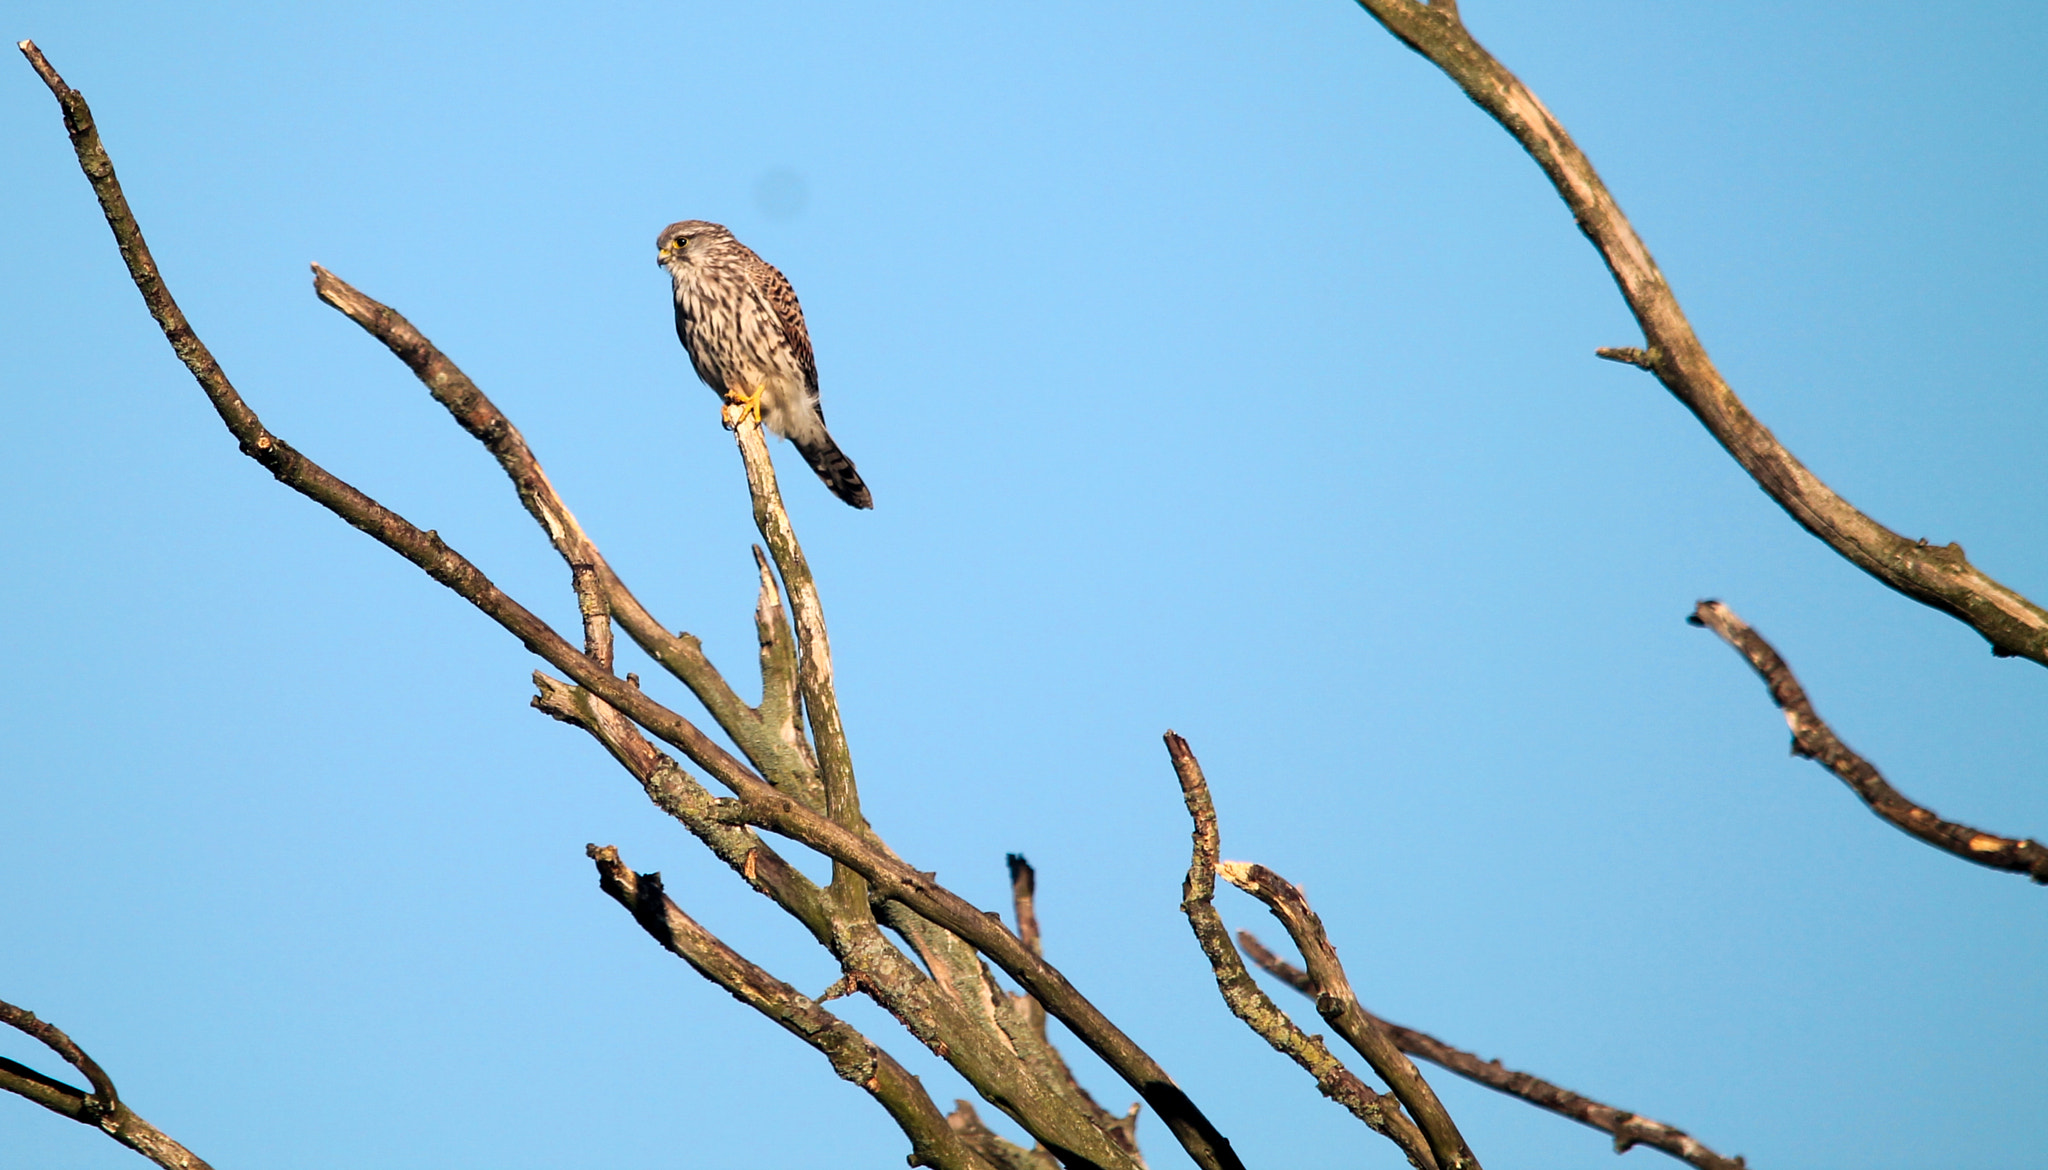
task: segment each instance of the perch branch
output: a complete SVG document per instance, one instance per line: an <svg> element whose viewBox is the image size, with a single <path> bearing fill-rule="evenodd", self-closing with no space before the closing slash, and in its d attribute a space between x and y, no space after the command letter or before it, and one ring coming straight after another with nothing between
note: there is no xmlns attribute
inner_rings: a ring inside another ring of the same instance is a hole
<svg viewBox="0 0 2048 1170"><path fill-rule="evenodd" d="M1970 564L1959 545L1936 546L1895 533L1851 505L1810 471L1751 413L1718 372L1649 251L1583 152L1537 97L1471 36L1451 6L1404 0L1359 0L1360 5L1395 37L1443 70L1470 98L1509 132L1544 172L1604 260L1645 337L1644 349L1615 349L1601 356L1644 364L1772 498L1805 529L1861 569L1898 592L1959 619L1986 638L1997 655L2023 657L2048 666L2048 612Z"/></svg>
<svg viewBox="0 0 2048 1170"><path fill-rule="evenodd" d="M207 1163L130 1110L120 1099L113 1082L106 1072L63 1031L37 1017L32 1012L0 1000L0 1022L41 1043L84 1075L92 1091L83 1091L0 1056L0 1087L72 1120L92 1126L168 1170L212 1170Z"/></svg>
<svg viewBox="0 0 2048 1170"><path fill-rule="evenodd" d="M1725 1159L1675 1127L1592 1100L1534 1076L1504 1068L1498 1061L1485 1061L1471 1053L1450 1046L1429 1035L1373 1015L1375 1021L1403 1052L1429 1061L1471 1081L1522 1100L1612 1136L1617 1154L1641 1144L1661 1151L1703 1170L1745 1170L1743 1158ZM1315 983L1306 972L1286 962L1261 944L1249 931L1238 931L1239 946L1255 965L1313 1000L1317 994Z"/></svg>
<svg viewBox="0 0 2048 1170"><path fill-rule="evenodd" d="M1398 1100L1375 1092L1330 1053L1320 1037L1306 1034L1257 986L1230 942L1228 932L1213 904L1220 838L1216 813L1201 767L1185 740L1169 730L1164 738L1194 826L1191 862L1183 888L1182 908L1212 968L1221 993L1230 1010L1271 1046L1311 1074L1322 1094L1343 1106L1373 1130L1394 1142L1418 1170L1438 1170L1440 1165L1422 1131L1400 1109Z"/></svg>
<svg viewBox="0 0 2048 1170"><path fill-rule="evenodd" d="M756 418L739 421L733 430L749 486L755 521L779 572L792 611L799 653L797 678L823 784L826 815L836 823L872 837L861 814L856 783L839 710L829 639L816 584L783 503L761 423ZM836 867L831 886L846 910L865 909L867 890L857 873Z"/></svg>
<svg viewBox="0 0 2048 1170"><path fill-rule="evenodd" d="M1945 820L1894 790L1875 767L1844 744L1818 715L1792 672L1770 644L1719 601L1701 601L1687 622L1710 629L1742 654L1768 688L1792 732L1792 754L1815 760L1838 776L1879 817L1912 836L1963 859L1990 868L2029 875L2035 882L2048 884L2048 848L2035 840L2007 838Z"/></svg>
<svg viewBox="0 0 2048 1170"><path fill-rule="evenodd" d="M891 1056L837 1016L737 953L682 911L663 891L659 874L638 874L622 862L615 847L590 845L586 851L597 866L601 888L629 912L649 935L708 979L825 1055L838 1076L864 1089L881 1104L913 1144L909 1165L939 1167L945 1170L995 1170L994 1166L975 1152L949 1124L917 1080Z"/></svg>

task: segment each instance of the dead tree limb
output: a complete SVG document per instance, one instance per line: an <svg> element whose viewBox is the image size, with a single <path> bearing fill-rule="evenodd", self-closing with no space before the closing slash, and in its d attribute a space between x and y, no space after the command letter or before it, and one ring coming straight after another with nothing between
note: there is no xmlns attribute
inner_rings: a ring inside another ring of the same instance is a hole
<svg viewBox="0 0 2048 1170"><path fill-rule="evenodd" d="M823 609L813 576L785 509L759 418L739 422L733 429L747 477L756 523L775 562L793 616L797 646L797 681L812 738L826 816L833 822L879 843L861 813L852 765L836 697L836 687ZM835 861L831 890L845 914L866 915L868 887L857 871Z"/></svg>
<svg viewBox="0 0 2048 1170"><path fill-rule="evenodd" d="M1896 791L1874 766L1847 746L1817 714L1801 685L1773 647L1720 601L1700 601L1687 622L1713 631L1740 653L1764 682L1792 732L1792 754L1816 761L1840 778L1876 815L1902 831L1955 856L1989 868L2028 875L2037 883L2048 884L2048 848L2035 840L2004 837L1945 820Z"/></svg>
<svg viewBox="0 0 2048 1170"><path fill-rule="evenodd" d="M1026 992L1009 998L1029 1032L1025 1037L1015 1037L1022 1057L1033 1066L1037 1075L1065 1084L1099 1128L1143 1166L1135 1131L1142 1105L1135 1103L1121 1117L1102 1107L1079 1081L1047 1035L1045 1010ZM1035 905L1036 871L1021 854L1008 854L1005 860L1011 880L1013 912L1017 936L1033 954L1043 956L1042 938Z"/></svg>
<svg viewBox="0 0 2048 1170"><path fill-rule="evenodd" d="M1164 737L1193 825L1191 865L1183 885L1182 909L1210 964L1227 1007L1266 1042L1312 1075L1320 1091L1400 1148L1416 1170L1438 1170L1447 1165L1436 1157L1430 1143L1414 1121L1402 1112L1399 1099L1378 1093L1349 1070L1328 1049L1320 1037L1304 1033L1259 987L1245 968L1213 903L1220 845L1217 816L1201 766L1184 739L1169 730Z"/></svg>
<svg viewBox="0 0 2048 1170"><path fill-rule="evenodd" d="M99 1065L64 1032L25 1009L0 1000L0 1022L41 1043L81 1073L92 1088L87 1092L8 1059L0 1056L0 1087L68 1118L96 1128L168 1170L212 1170L206 1162L139 1116L121 1101L113 1081Z"/></svg>
<svg viewBox="0 0 2048 1170"><path fill-rule="evenodd" d="M1127 1146L1128 1128L1116 1129L1079 1087L1044 1072L1057 1058L1006 1005L973 953L952 936L888 903L880 907L885 919L917 947L925 970L889 943L868 917L841 918L835 898L793 868L749 828L733 822L739 802L716 797L646 740L631 722L585 690L536 674L538 710L590 732L641 784L653 802L678 819L743 879L805 925L841 964L843 975L821 1000L859 990L897 1018L919 1041L1072 1167L1140 1170L1142 1163ZM986 1158L1014 1149L992 1136L974 1146Z"/></svg>
<svg viewBox="0 0 2048 1170"><path fill-rule="evenodd" d="M653 939L700 973L825 1055L838 1076L864 1089L882 1105L913 1145L908 1164L954 1170L998 1170L957 1134L916 1079L885 1051L819 1004L740 955L682 911L664 892L658 873L637 873L623 863L614 847L590 845L587 852L597 867L601 888L629 912Z"/></svg>
<svg viewBox="0 0 2048 1170"><path fill-rule="evenodd" d="M1745 1170L1744 1158L1723 1158L1681 1130L1643 1116L1600 1103L1532 1075L1504 1068L1499 1061L1489 1061L1446 1044L1430 1035L1375 1016L1371 1016L1403 1052L1431 1062L1476 1083L1517 1098L1610 1135L1619 1154L1639 1145L1655 1148L1702 1170ZM1276 956L1250 932L1240 930L1236 937L1242 951L1255 965L1313 1000L1317 995L1316 985L1307 972Z"/></svg>
<svg viewBox="0 0 2048 1170"><path fill-rule="evenodd" d="M1898 535L1850 504L1803 465L1745 406L1717 370L1647 248L1588 159L1538 97L1475 40L1451 3L1411 0L1357 0L1364 9L1400 41L1440 68L1476 103L1508 131L1547 175L1583 232L1600 253L1643 332L1644 347L1611 347L1599 355L1647 368L1689 410L1768 495L1810 533L1888 587L1964 622L1982 635L1998 655L2023 657L2048 666L2048 612L1969 563L1958 544L1939 546Z"/></svg>
<svg viewBox="0 0 2048 1170"><path fill-rule="evenodd" d="M1219 860L1214 867L1218 875L1265 904L1286 929L1304 955L1316 992L1314 1000L1318 1013L1364 1058L1390 1087L1424 1133L1440 1166L1478 1170L1479 1164L1448 1113L1416 1066L1400 1051L1372 1017L1362 1009L1322 925L1300 889L1263 865Z"/></svg>

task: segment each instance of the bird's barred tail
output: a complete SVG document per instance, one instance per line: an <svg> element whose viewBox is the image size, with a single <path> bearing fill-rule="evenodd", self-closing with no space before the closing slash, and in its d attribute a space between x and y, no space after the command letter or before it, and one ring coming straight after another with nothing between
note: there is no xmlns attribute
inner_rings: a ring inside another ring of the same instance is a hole
<svg viewBox="0 0 2048 1170"><path fill-rule="evenodd" d="M853 463L821 427L816 438L804 441L792 440L798 451L826 486L845 503L856 508L873 508L872 497Z"/></svg>

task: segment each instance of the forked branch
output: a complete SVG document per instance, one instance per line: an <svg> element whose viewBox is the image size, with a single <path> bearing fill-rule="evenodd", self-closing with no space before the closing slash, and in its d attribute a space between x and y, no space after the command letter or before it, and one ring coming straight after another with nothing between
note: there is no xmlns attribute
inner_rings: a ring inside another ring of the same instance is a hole
<svg viewBox="0 0 2048 1170"><path fill-rule="evenodd" d="M1051 1148L1059 1149L1073 1170L1139 1170L1141 1164L1123 1154L1120 1133L1091 1115L1084 1095L1079 1101L1027 1073L1029 1046L1015 1040L985 1009L992 1005L988 986L973 986L980 967L959 941L895 907L895 919L930 950L934 974L930 975L888 942L870 919L843 920L833 899L745 826L731 823L736 801L718 799L646 740L630 722L586 692L538 674L537 709L592 733L641 784L655 804L672 814L744 880L806 926L840 963L844 975L817 1002L858 991L868 995L918 1040ZM968 1134L970 1146L984 1158L1003 1163L1001 1153L1016 1149L995 1139L983 1141ZM935 975L956 975L941 989Z"/></svg>
<svg viewBox="0 0 2048 1170"><path fill-rule="evenodd" d="M1489 1061L1449 1045L1428 1034L1373 1016L1374 1020L1404 1053L1429 1061L1474 1082L1581 1123L1611 1136L1618 1154L1640 1145L1655 1148L1702 1170L1745 1170L1743 1158L1725 1159L1675 1127L1592 1100L1537 1077L1503 1067L1499 1061ZM1245 955L1263 970L1313 1000L1319 995L1315 982L1306 971L1289 964L1260 943L1249 931L1239 931L1236 938Z"/></svg>
<svg viewBox="0 0 2048 1170"><path fill-rule="evenodd" d="M1514 137L1550 179L1584 233L1601 254L1644 335L1644 347L1611 347L1600 356L1646 367L1693 414L1766 493L1806 529L1851 562L1896 591L1963 621L1987 639L1997 655L2023 657L2048 666L2048 611L1969 564L1960 545L1936 546L1895 533L1854 507L1814 475L1747 408L1717 371L1650 253L1587 158L1539 99L1470 35L1451 3L1422 4L1414 0L1358 0L1361 6L1399 40L1435 64Z"/></svg>
<svg viewBox="0 0 2048 1170"><path fill-rule="evenodd" d="M1400 1051L1372 1017L1362 1009L1320 921L1299 889L1262 865L1234 862L1217 862L1216 873L1265 904L1286 929L1304 955L1316 990L1314 1001L1318 1012L1385 1080L1422 1129L1440 1166L1479 1170L1479 1164L1448 1113L1416 1066Z"/></svg>
<svg viewBox="0 0 2048 1170"><path fill-rule="evenodd" d="M150 1124L122 1103L112 1081L105 1071L62 1030L38 1018L32 1012L0 1000L0 1022L41 1043L81 1073L91 1087L90 1091L79 1089L9 1059L0 1056L0 1087L68 1118L101 1130L122 1144L144 1155L168 1170L212 1170L206 1162Z"/></svg>
<svg viewBox="0 0 2048 1170"><path fill-rule="evenodd" d="M1845 745L1816 713L1802 686L1773 647L1722 603L1710 599L1699 603L1687 622L1712 630L1740 653L1764 681L1792 732L1792 754L1812 759L1838 776L1877 816L1910 835L1958 857L1989 868L2028 875L2037 883L2048 884L2048 848L2031 839L2011 839L1945 820L1897 792L1873 765Z"/></svg>
<svg viewBox="0 0 2048 1170"><path fill-rule="evenodd" d="M587 852L596 865L602 889L627 910L649 935L708 979L825 1055L838 1076L864 1089L882 1105L913 1144L908 1164L955 1170L998 1170L957 1134L915 1078L890 1055L830 1011L743 957L693 920L665 895L658 874L638 874L623 863L614 847L590 845Z"/></svg>
<svg viewBox="0 0 2048 1170"><path fill-rule="evenodd" d="M767 544L790 602L797 643L797 682L812 735L827 817L834 823L876 841L862 814L850 756L839 709L828 634L816 584L781 498L762 425L756 417L739 422L734 429L749 486L757 528ZM846 915L866 915L868 890L860 874L836 862L831 888Z"/></svg>
<svg viewBox="0 0 2048 1170"><path fill-rule="evenodd" d="M1228 1008L1266 1042L1312 1075L1321 1093L1343 1106L1373 1130L1396 1144L1418 1170L1438 1170L1444 1166L1415 1122L1401 1111L1398 1099L1375 1092L1332 1055L1320 1037L1304 1033L1263 991L1245 968L1213 903L1220 845L1217 816L1201 767L1185 740L1169 730L1164 738L1193 824L1191 862L1183 887L1182 909L1208 960Z"/></svg>

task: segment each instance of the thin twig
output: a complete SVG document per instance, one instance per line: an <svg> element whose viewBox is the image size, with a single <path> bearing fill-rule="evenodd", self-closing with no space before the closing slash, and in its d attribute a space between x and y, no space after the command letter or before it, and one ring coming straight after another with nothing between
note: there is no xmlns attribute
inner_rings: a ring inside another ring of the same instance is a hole
<svg viewBox="0 0 2048 1170"><path fill-rule="evenodd" d="M1141 1105L1134 1103L1122 1117L1102 1107L1082 1085L1048 1037L1045 1011L1029 993L1010 997L1029 1029L1024 1037L1015 1037L1020 1054L1043 1078L1065 1085L1098 1127L1108 1134L1142 1168L1144 1164L1135 1133ZM1022 854L1007 854L1006 862L1011 881L1013 913L1019 939L1036 955L1044 955L1035 902L1035 871Z"/></svg>
<svg viewBox="0 0 2048 1170"><path fill-rule="evenodd" d="M912 1143L909 1165L939 1167L943 1170L997 1170L956 1133L917 1080L890 1055L836 1015L737 953L681 910L663 891L659 874L638 874L622 862L615 847L590 845L586 851L597 866L601 888L629 912L652 938L714 983L825 1055L838 1076L863 1088L881 1104Z"/></svg>
<svg viewBox="0 0 2048 1170"><path fill-rule="evenodd" d="M1513 136L1550 179L1583 232L1601 254L1644 335L1649 369L1749 474L1800 525L1852 563L1896 591L1965 622L1987 639L1997 655L2023 657L2048 666L2048 611L1969 564L1960 545L1937 546L1898 535L1853 506L1814 475L1745 406L1717 370L1647 248L1588 159L1542 102L1469 34L1453 6L1404 0L1358 0L1361 6L1399 40L1435 64Z"/></svg>
<svg viewBox="0 0 2048 1170"><path fill-rule="evenodd" d="M493 455L515 487L520 500L570 567L586 629L586 654L594 647L609 652L610 632L604 615L615 616L639 646L686 686L767 779L816 803L817 769L801 732L745 704L704 654L698 639L686 633L672 634L643 605L614 570L569 509L517 427L461 369L397 311L377 301L318 265L313 266L316 294L387 347L406 364L452 417ZM781 687L764 674L764 701ZM592 652L590 657L609 667L609 659Z"/></svg>
<svg viewBox="0 0 2048 1170"><path fill-rule="evenodd" d="M99 1065L63 1031L24 1009L0 1000L0 1022L38 1041L84 1075L92 1088L88 1093L9 1059L0 1058L0 1087L72 1120L92 1126L169 1170L212 1170L205 1161L137 1115L122 1102L111 1079Z"/></svg>
<svg viewBox="0 0 2048 1170"><path fill-rule="evenodd" d="M1263 991L1245 968L1213 903L1220 842L1217 817L1201 766L1184 739L1169 730L1164 738L1194 826L1192 856L1183 888L1182 908L1210 964L1227 1007L1266 1042L1312 1075L1321 1093L1344 1107L1372 1129L1395 1143L1418 1170L1438 1170L1439 1164L1421 1130L1401 1111L1398 1099L1375 1092L1332 1055L1320 1037L1305 1034Z"/></svg>
<svg viewBox="0 0 2048 1170"><path fill-rule="evenodd" d="M1745 1170L1743 1158L1725 1159L1675 1127L1597 1102L1532 1075L1504 1068L1499 1061L1488 1061L1444 1043L1430 1035L1372 1015L1373 1019L1404 1053L1424 1059L1476 1083L1517 1098L1612 1136L1617 1154L1639 1145L1655 1148L1703 1170ZM1236 934L1240 949L1260 968L1313 1000L1317 996L1316 985L1307 972L1294 966L1267 949L1249 930Z"/></svg>
<svg viewBox="0 0 2048 1170"><path fill-rule="evenodd" d="M1013 911L1019 939L1035 954L1043 954L1039 924L1035 909L1035 871L1022 854L1008 854L1006 860L1011 880Z"/></svg>
<svg viewBox="0 0 2048 1170"><path fill-rule="evenodd" d="M1651 352L1641 347L1602 347L1595 350L1596 357L1622 364L1632 365L1645 370L1655 370L1657 358Z"/></svg>
<svg viewBox="0 0 2048 1170"><path fill-rule="evenodd" d="M1035 955L1044 955L1035 906L1035 872L1022 854L1009 854L1006 859L1011 881L1013 915L1019 940ZM1019 1006L1041 1041L1046 1035L1044 1009L1029 994L1018 996Z"/></svg>
<svg viewBox="0 0 2048 1170"><path fill-rule="evenodd" d="M2048 884L2048 848L2035 840L2008 838L1945 820L1897 792L1869 762L1845 745L1818 715L1791 670L1769 643L1718 600L1700 601L1688 623L1711 629L1739 652L1766 683L1774 702L1780 707L1792 734L1792 754L1815 760L1838 776L1876 815L1910 835L1958 857L1989 868L2029 875L2037 883Z"/></svg>
<svg viewBox="0 0 2048 1170"><path fill-rule="evenodd" d="M1226 861L1215 864L1217 874L1265 904L1284 926L1306 959L1308 971L1317 990L1314 1000L1318 1013L1359 1053L1387 1083L1423 1131L1440 1166L1479 1170L1479 1163L1426 1079L1359 1003L1325 930L1300 889L1263 865Z"/></svg>

